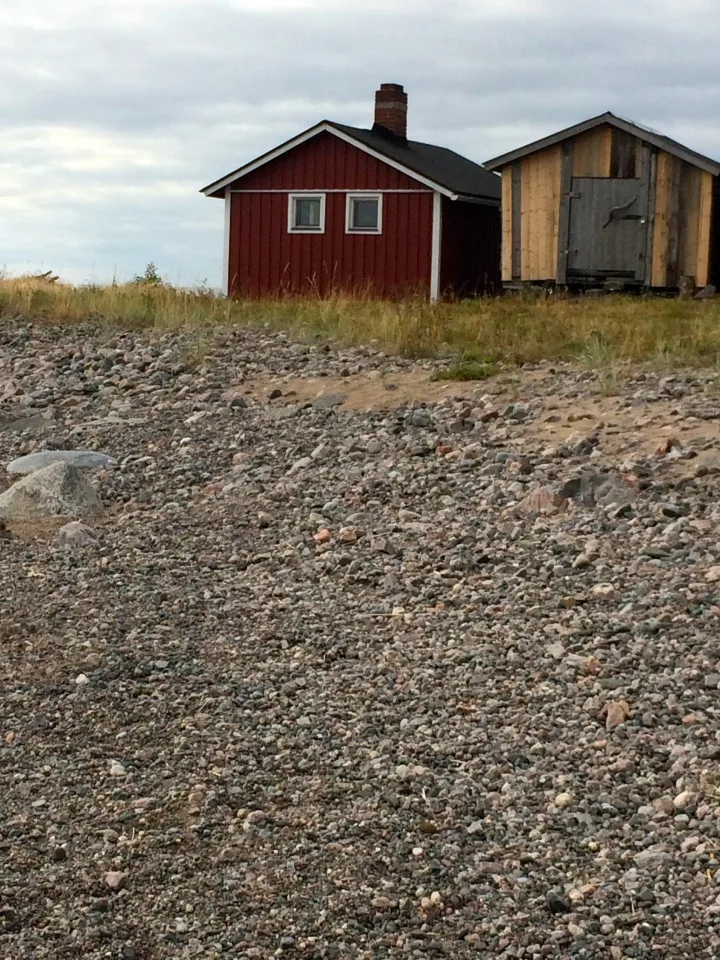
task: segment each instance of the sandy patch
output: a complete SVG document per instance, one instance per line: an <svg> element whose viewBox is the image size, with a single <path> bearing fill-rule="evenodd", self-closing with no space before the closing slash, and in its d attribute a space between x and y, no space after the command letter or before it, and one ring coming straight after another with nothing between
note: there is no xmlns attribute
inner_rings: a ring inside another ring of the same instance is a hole
<svg viewBox="0 0 720 960"><path fill-rule="evenodd" d="M574 435L597 434L601 453L614 457L651 456L668 440L674 439L681 449L695 450L698 455L691 460L664 460L668 473L680 475L696 472L700 465L710 470L720 470L720 429L717 422L688 417L682 410L690 402L672 399L636 400L628 407L628 397L623 395L611 396L602 395L578 397L563 395L563 376L550 370L509 372L483 381L461 382L432 380L433 371L416 369L389 373L377 371L345 377L269 379L260 379L232 387L226 393L226 397L241 396L274 406L306 403L328 394L342 394L345 398L338 411L387 411L415 402L435 403L447 399L477 401L485 395L501 412L505 405L517 400L531 403L534 419L512 428L514 436L522 442L538 442L549 447L561 445ZM281 390L281 396L269 399L274 390Z"/></svg>

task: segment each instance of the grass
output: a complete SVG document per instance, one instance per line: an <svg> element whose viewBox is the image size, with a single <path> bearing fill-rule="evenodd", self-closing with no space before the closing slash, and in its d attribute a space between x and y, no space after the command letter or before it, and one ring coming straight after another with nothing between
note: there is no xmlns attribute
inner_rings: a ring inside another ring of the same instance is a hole
<svg viewBox="0 0 720 960"><path fill-rule="evenodd" d="M652 297L530 297L512 296L433 305L419 298L395 302L342 296L230 301L209 291L177 289L162 283L141 283L71 286L56 281L27 278L0 278L0 317L15 317L73 324L89 322L124 328L163 331L184 328L197 337L198 361L206 350L206 341L217 328L254 324L289 330L303 337L336 339L351 344L372 344L388 353L410 356L447 356L450 364L446 376L453 379L485 378L499 367L543 360L567 360L603 370L634 361L665 367L682 365L720 367L720 300L699 301Z"/></svg>

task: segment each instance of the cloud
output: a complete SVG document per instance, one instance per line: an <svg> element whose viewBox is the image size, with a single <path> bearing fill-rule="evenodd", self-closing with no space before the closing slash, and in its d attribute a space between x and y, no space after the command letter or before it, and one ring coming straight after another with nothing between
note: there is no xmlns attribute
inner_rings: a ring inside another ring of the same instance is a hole
<svg viewBox="0 0 720 960"><path fill-rule="evenodd" d="M200 197L198 188L323 118L369 126L374 88L381 81L403 82L409 91L411 136L449 146L479 161L607 109L655 128L713 156L720 156L720 128L713 122L720 85L711 37L720 25L717 0L607 0L602 5L581 0L468 0L366 0L127 0L121 5L90 0L6 0L0 10L0 107L4 120L0 160L0 199L4 228L0 234L0 263L15 269L51 268L74 280L133 275L152 259L171 279L220 281L223 204Z"/></svg>

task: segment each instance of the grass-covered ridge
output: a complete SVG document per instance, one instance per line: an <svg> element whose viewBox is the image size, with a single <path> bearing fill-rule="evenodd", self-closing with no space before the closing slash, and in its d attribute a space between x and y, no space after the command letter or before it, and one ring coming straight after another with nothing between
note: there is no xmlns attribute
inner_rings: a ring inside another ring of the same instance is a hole
<svg viewBox="0 0 720 960"><path fill-rule="evenodd" d="M139 329L209 328L239 324L262 324L288 329L302 336L320 336L357 344L373 344L390 353L414 356L447 355L459 363L489 370L496 364L515 364L543 359L576 360L597 368L627 361L709 366L720 362L720 300L700 301L665 298L620 296L571 298L562 296L533 297L509 296L435 305L419 299L395 302L337 296L326 299L309 297L254 301L225 299L207 290L182 290L160 282L75 286L28 277L0 279L0 315L62 323L102 322L112 326Z"/></svg>

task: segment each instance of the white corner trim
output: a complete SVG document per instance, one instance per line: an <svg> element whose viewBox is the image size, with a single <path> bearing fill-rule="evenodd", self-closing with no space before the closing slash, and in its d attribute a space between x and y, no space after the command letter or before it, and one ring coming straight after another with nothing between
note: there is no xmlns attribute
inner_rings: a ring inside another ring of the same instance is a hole
<svg viewBox="0 0 720 960"><path fill-rule="evenodd" d="M357 235L367 235L374 236L381 235L383 231L383 194L375 191L356 191L350 192L346 195L346 234ZM372 199L377 201L378 208L377 221L377 227L372 229L353 228L352 223L352 219L353 201L357 199L362 200Z"/></svg>
<svg viewBox="0 0 720 960"><path fill-rule="evenodd" d="M431 256L431 273L430 296L431 302L437 302L440 295L441 247L442 225L442 193L435 191L433 198L432 235Z"/></svg>
<svg viewBox="0 0 720 960"><path fill-rule="evenodd" d="M230 238L231 216L231 207L232 197L230 189L226 187L224 202L224 237L223 264L222 283L225 296L229 296L230 290Z"/></svg>
<svg viewBox="0 0 720 960"><path fill-rule="evenodd" d="M321 235L325 233L326 210L326 198L325 193L314 191L297 191L288 194L288 213L287 232L290 234L306 234ZM295 226L295 201L298 199L311 199L319 199L320 203L320 211L319 224L318 228L304 228Z"/></svg>
<svg viewBox="0 0 720 960"><path fill-rule="evenodd" d="M417 173L398 162L362 143L343 131L338 130L330 123L324 121L318 124L258 158L242 166L231 173L203 188L200 192L207 196L215 193L316 136L322 132L327 132L400 172L431 189L451 198L455 197L453 192Z"/></svg>

